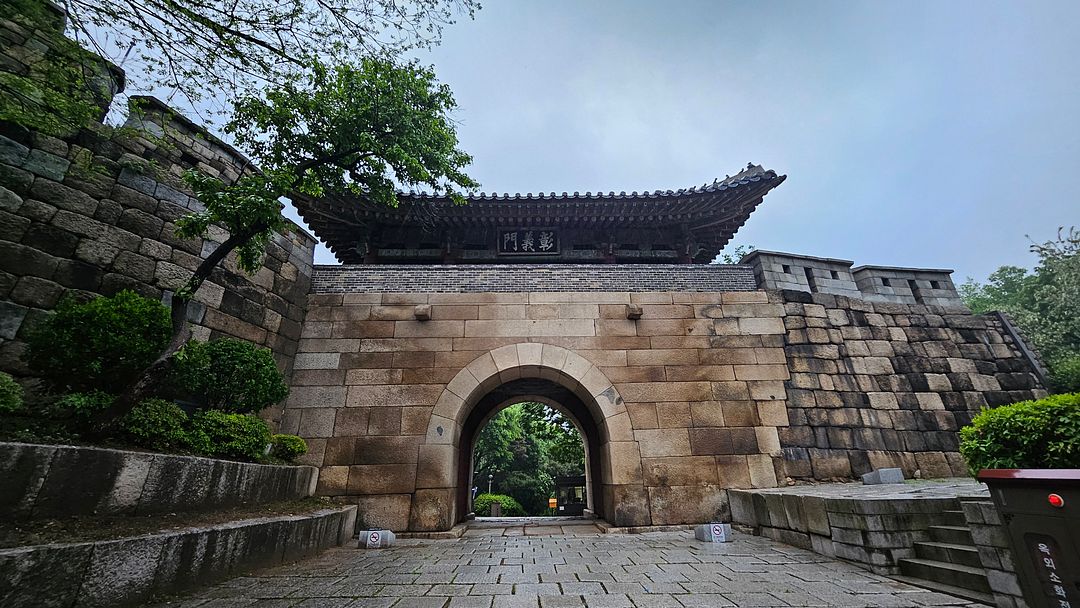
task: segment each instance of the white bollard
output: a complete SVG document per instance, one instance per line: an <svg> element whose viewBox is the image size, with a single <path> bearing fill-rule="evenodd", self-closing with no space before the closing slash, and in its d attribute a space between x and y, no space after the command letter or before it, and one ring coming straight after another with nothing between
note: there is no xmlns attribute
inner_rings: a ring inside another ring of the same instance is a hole
<svg viewBox="0 0 1080 608"><path fill-rule="evenodd" d="M711 523L696 526L695 531L695 538L700 541L717 543L730 542L732 539L731 527L729 523Z"/></svg>
<svg viewBox="0 0 1080 608"><path fill-rule="evenodd" d="M369 530L361 532L359 539L358 547L372 549L389 547L395 542L395 536L393 532L389 530Z"/></svg>

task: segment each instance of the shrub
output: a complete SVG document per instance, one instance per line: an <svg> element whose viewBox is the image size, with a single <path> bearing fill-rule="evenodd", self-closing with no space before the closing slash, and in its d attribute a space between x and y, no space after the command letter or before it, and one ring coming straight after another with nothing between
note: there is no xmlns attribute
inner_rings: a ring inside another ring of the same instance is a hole
<svg viewBox="0 0 1080 608"><path fill-rule="evenodd" d="M306 442L299 436L287 434L276 434L271 437L272 452L270 453L277 458L286 461L291 461L305 454L308 450Z"/></svg>
<svg viewBox="0 0 1080 608"><path fill-rule="evenodd" d="M1050 366L1050 370L1051 382L1056 390L1064 392L1076 392L1080 391L1080 354L1060 359Z"/></svg>
<svg viewBox="0 0 1080 608"><path fill-rule="evenodd" d="M972 420L972 424L961 429L960 451L973 474L982 469L1007 468L1080 468L1080 393L1053 395L1040 400L1026 401L984 410Z"/></svg>
<svg viewBox="0 0 1080 608"><path fill-rule="evenodd" d="M162 303L125 290L111 297L100 297L81 303L70 297L63 299L52 315L29 333L26 359L31 368L57 389L81 392L100 390L116 390L130 384L167 346L172 333L169 311Z"/></svg>
<svg viewBox="0 0 1080 608"><path fill-rule="evenodd" d="M237 413L254 413L285 398L288 393L288 388L269 350L260 348L249 342L235 339L223 338L208 342L190 341L178 354L172 382L180 391L203 401L208 408Z"/></svg>
<svg viewBox="0 0 1080 608"><path fill-rule="evenodd" d="M22 408L23 402L23 388L8 374L0 372L0 414L8 414L16 412Z"/></svg>
<svg viewBox="0 0 1080 608"><path fill-rule="evenodd" d="M231 413L214 410L205 410L197 413L192 418L193 447L205 455L246 460L257 460L263 457L267 446L270 442L271 432L265 421L253 415ZM205 444L198 434L205 434Z"/></svg>
<svg viewBox="0 0 1080 608"><path fill-rule="evenodd" d="M125 438L139 446L157 450L169 450L191 448L190 439L187 429L189 420L187 415L177 404L161 399L149 399L140 403L119 420L119 427Z"/></svg>
<svg viewBox="0 0 1080 608"><path fill-rule="evenodd" d="M88 421L109 407L115 399L114 395L101 391L89 391L91 392L71 393L62 396L54 403L52 407L56 415L63 416L69 416L80 421Z"/></svg>
<svg viewBox="0 0 1080 608"><path fill-rule="evenodd" d="M525 512L521 505L513 498L509 496L500 494L491 494L485 493L477 496L474 501L474 513L478 516L490 516L491 512L491 503L496 502L500 502L502 516L511 517L516 517L525 516Z"/></svg>

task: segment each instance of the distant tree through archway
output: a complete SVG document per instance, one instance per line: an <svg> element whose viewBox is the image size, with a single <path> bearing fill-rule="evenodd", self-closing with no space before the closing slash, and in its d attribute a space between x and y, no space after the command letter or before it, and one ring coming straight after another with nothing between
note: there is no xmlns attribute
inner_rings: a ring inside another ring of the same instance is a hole
<svg viewBox="0 0 1080 608"><path fill-rule="evenodd" d="M556 497L556 482L577 479L585 480L586 472L586 452L583 437L572 417L547 404L535 401L521 401L502 408L489 418L477 434L472 454L472 485L478 495L488 494L489 486L492 494L510 496L514 501L504 501L502 513L507 516L530 516L557 515L561 512L549 508L549 498ZM586 499L583 480L579 491L563 491L559 502L576 501L577 508L571 513L579 513ZM476 504L477 515L489 515L490 499L481 498Z"/></svg>

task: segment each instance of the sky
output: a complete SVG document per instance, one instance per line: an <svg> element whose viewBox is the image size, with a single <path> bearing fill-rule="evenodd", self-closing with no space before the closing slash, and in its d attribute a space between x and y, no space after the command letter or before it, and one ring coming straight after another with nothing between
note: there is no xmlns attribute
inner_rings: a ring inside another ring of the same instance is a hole
<svg viewBox="0 0 1080 608"><path fill-rule="evenodd" d="M877 264L954 269L957 283L970 276L982 280L1000 265L1033 266L1028 236L1041 243L1080 218L1080 3L1043 1L851 2L491 0L475 15L445 29L442 45L418 54L456 94L461 147L475 158L469 172L489 192L674 190L710 182L755 162L789 177L768 196L731 244ZM335 262L325 248L317 253L318 263Z"/></svg>

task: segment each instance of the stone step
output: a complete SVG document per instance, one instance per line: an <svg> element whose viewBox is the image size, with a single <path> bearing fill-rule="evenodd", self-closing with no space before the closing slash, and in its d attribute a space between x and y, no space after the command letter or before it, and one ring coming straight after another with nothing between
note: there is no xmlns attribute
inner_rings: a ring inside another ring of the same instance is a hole
<svg viewBox="0 0 1080 608"><path fill-rule="evenodd" d="M914 542L915 554L919 558L981 568L982 564L977 549L973 546L928 541L926 542Z"/></svg>
<svg viewBox="0 0 1080 608"><path fill-rule="evenodd" d="M995 604L994 596L990 593L978 592L948 584L900 575L891 577L895 580L937 592L992 606L996 605Z"/></svg>
<svg viewBox="0 0 1080 608"><path fill-rule="evenodd" d="M898 564L903 575L907 576L962 588L981 593L991 593L984 570L980 567L975 567L939 561L916 558L899 559Z"/></svg>
<svg viewBox="0 0 1080 608"><path fill-rule="evenodd" d="M932 540L937 542L970 546L974 546L974 542L970 530L966 525L962 526L946 525L935 525L927 528Z"/></svg>
<svg viewBox="0 0 1080 608"><path fill-rule="evenodd" d="M957 526L967 526L966 518L962 510L947 510L943 512L943 518L942 522L944 525Z"/></svg>

